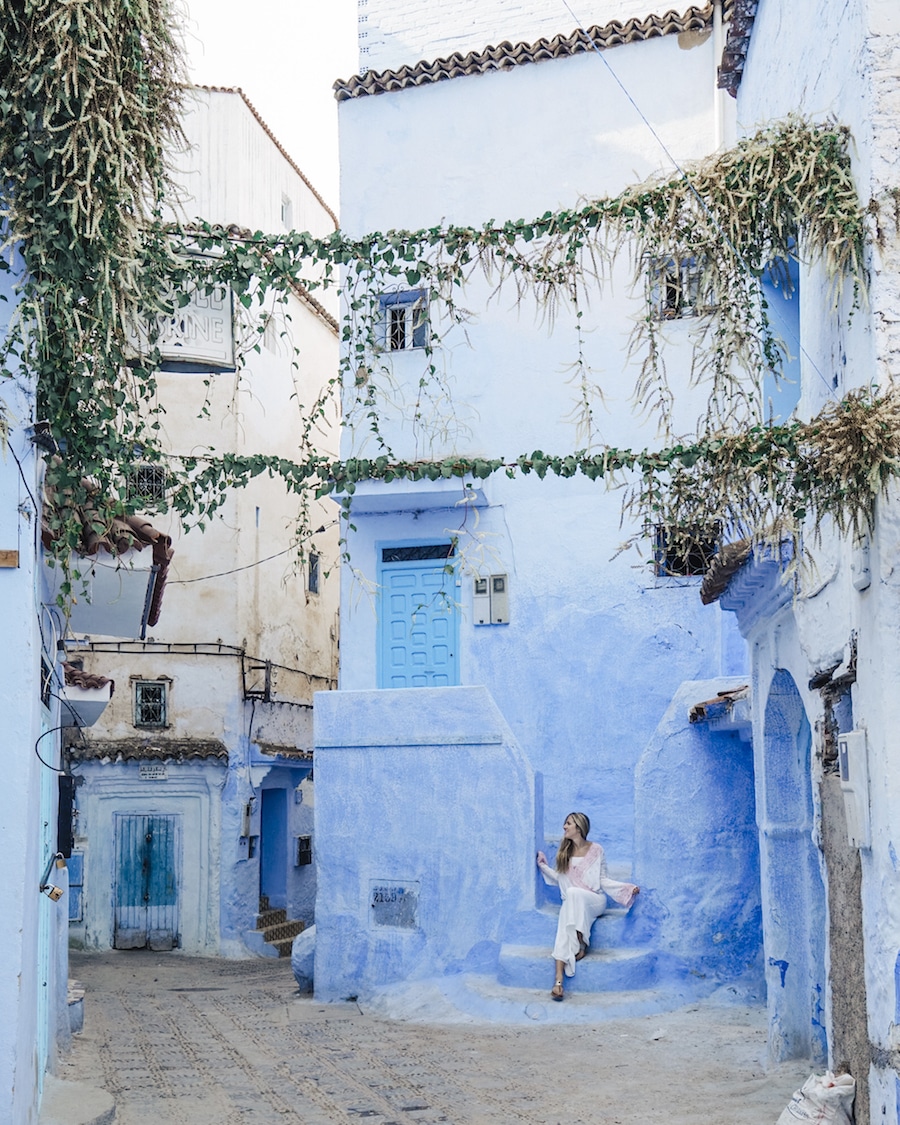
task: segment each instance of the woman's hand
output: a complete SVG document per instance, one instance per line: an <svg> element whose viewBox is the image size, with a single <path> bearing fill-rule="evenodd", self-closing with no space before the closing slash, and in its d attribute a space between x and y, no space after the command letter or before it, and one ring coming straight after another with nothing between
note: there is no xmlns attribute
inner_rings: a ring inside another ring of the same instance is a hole
<svg viewBox="0 0 900 1125"><path fill-rule="evenodd" d="M536 862L538 867L544 866L548 866L547 859L545 855L542 851L538 851L536 857Z"/></svg>

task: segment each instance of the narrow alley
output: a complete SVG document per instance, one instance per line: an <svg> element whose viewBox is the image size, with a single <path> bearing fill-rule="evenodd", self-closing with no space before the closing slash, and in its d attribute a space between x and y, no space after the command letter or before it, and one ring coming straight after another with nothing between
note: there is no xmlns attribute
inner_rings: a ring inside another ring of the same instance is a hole
<svg viewBox="0 0 900 1125"><path fill-rule="evenodd" d="M494 1125L772 1125L809 1070L800 1062L765 1071L765 1013L761 1009L703 1004L679 1012L569 1027L468 1024L442 1025L380 1020L362 1012L355 1003L322 1004L298 994L288 960L227 961L129 951L72 955L72 974L85 986L85 1025L63 1063L60 1077L105 1088L116 1100L116 1125L251 1125L281 1121L315 1125L366 1120L376 1125L446 1122L456 1125L490 1122Z"/></svg>

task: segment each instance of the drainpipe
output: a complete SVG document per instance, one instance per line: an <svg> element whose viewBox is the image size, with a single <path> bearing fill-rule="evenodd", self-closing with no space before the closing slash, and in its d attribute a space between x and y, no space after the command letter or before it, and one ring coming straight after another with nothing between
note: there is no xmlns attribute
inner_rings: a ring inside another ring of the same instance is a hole
<svg viewBox="0 0 900 1125"><path fill-rule="evenodd" d="M725 146L724 125L723 98L724 91L718 88L718 68L722 60L724 45L724 37L722 0L714 0L713 5L713 98L714 120L714 151L721 152Z"/></svg>

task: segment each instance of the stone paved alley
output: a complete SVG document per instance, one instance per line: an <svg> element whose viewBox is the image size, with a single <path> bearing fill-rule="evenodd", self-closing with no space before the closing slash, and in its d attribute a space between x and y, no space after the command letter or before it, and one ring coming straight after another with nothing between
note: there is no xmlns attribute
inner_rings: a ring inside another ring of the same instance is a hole
<svg viewBox="0 0 900 1125"><path fill-rule="evenodd" d="M106 1088L115 1098L117 1125L244 1125L299 1122L303 1125L365 1121L374 1125L408 1125L433 1122L556 1125L772 1125L808 1071L806 1064L791 1064L766 1072L761 1062L765 1047L764 1014L756 1009L702 1005L675 1013L572 1027L426 1024L383 1020L361 1012L356 1003L322 1004L298 994L288 960L224 961L133 951L72 956L71 973L86 987L85 1026L62 1065L60 1077Z"/></svg>

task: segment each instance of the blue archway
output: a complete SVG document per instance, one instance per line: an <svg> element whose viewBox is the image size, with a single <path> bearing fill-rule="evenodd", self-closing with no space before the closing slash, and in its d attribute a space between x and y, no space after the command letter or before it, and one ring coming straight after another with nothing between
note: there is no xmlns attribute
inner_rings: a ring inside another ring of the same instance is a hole
<svg viewBox="0 0 900 1125"><path fill-rule="evenodd" d="M771 1059L808 1058L821 1063L827 1059L827 1044L824 1020L826 903L819 850L814 839L814 809L811 770L811 730L797 686L788 671L778 669L773 678L764 709L762 799L758 805L764 939L769 1017L769 1050Z"/></svg>

